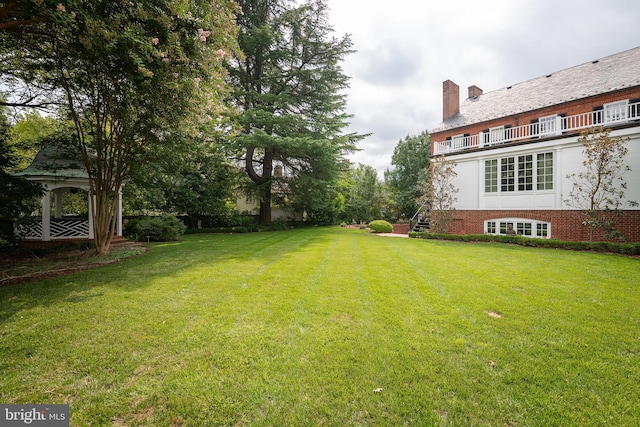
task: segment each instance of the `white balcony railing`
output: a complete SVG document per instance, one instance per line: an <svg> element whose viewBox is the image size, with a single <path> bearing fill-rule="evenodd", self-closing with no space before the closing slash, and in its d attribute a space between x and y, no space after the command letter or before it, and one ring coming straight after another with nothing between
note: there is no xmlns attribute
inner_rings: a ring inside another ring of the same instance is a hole
<svg viewBox="0 0 640 427"><path fill-rule="evenodd" d="M450 140L442 142L434 142L434 151L436 155L492 146L512 142L552 136L583 129L598 125L609 126L640 119L640 102L617 107L605 109L571 116L564 116L546 117L535 123L508 128L493 128L488 131L474 135L454 137Z"/></svg>

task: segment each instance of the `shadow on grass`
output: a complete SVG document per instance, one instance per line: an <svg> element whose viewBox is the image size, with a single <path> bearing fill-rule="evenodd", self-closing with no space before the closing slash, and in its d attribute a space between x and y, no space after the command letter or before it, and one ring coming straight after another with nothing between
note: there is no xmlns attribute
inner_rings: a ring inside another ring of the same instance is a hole
<svg viewBox="0 0 640 427"><path fill-rule="evenodd" d="M113 287L126 291L137 291L143 288L153 286L157 280L180 276L203 265L218 264L237 261L253 262L263 266L267 266L278 261L289 253L320 246L332 239L336 229L332 228L314 228L315 232L310 233L308 229L243 234L207 234L187 235L182 241L157 243L151 244L148 252L116 263L33 282L14 284L0 287L0 324L5 323L22 311L38 307L47 307L61 302L80 303L105 295L101 288Z"/></svg>

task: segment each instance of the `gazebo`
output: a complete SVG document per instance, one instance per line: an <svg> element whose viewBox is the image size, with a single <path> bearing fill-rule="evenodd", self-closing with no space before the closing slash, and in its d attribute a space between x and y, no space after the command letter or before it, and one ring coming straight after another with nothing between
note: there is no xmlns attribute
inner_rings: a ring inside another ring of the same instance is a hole
<svg viewBox="0 0 640 427"><path fill-rule="evenodd" d="M25 240L36 241L44 241L78 239L93 239L92 202L92 197L87 196L87 214L63 214L62 200L65 193L76 193L80 190L90 192L89 175L79 155L74 155L65 150L51 146L44 148L38 153L30 166L23 171L14 174L14 176L21 176L30 181L40 183L44 188L40 212L34 214L35 218L31 224L21 231L24 235ZM118 195L118 205L115 230L116 236L122 236L122 191Z"/></svg>

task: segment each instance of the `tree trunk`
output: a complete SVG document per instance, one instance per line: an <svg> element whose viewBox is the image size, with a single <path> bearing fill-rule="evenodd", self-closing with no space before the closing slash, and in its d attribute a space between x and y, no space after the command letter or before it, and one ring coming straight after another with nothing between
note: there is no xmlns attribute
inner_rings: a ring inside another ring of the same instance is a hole
<svg viewBox="0 0 640 427"><path fill-rule="evenodd" d="M260 205L260 214L259 221L260 225L270 225L272 220L271 213L272 185L271 181L273 173L273 151L269 149L266 149L263 161L262 186Z"/></svg>
<svg viewBox="0 0 640 427"><path fill-rule="evenodd" d="M99 197L95 197L92 206L94 242L97 255L105 255L109 253L111 244L115 231L118 198L116 193L102 191Z"/></svg>
<svg viewBox="0 0 640 427"><path fill-rule="evenodd" d="M258 175L254 169L253 164L253 157L255 150L254 146L247 149L245 169L251 179L259 188L260 199L259 222L260 225L271 225L271 213L272 183L271 181L273 170L273 160L274 154L272 149L265 149L265 152L262 163L262 175Z"/></svg>
<svg viewBox="0 0 640 427"><path fill-rule="evenodd" d="M271 202L272 201L268 200L266 201L262 201L261 200L260 205L259 224L267 226L270 225L272 220L271 215Z"/></svg>

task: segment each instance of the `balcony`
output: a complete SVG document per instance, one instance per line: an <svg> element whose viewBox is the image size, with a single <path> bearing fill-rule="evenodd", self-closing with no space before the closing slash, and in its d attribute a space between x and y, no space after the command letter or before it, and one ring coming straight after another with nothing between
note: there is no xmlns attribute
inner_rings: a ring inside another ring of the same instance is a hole
<svg viewBox="0 0 640 427"><path fill-rule="evenodd" d="M607 105L603 109L571 116L549 116L540 118L538 122L514 127L496 127L475 135L453 137L449 140L442 142L434 142L434 155L445 154L521 141L550 137L581 130L600 125L608 127L617 125L640 119L640 102L628 104L624 101Z"/></svg>

